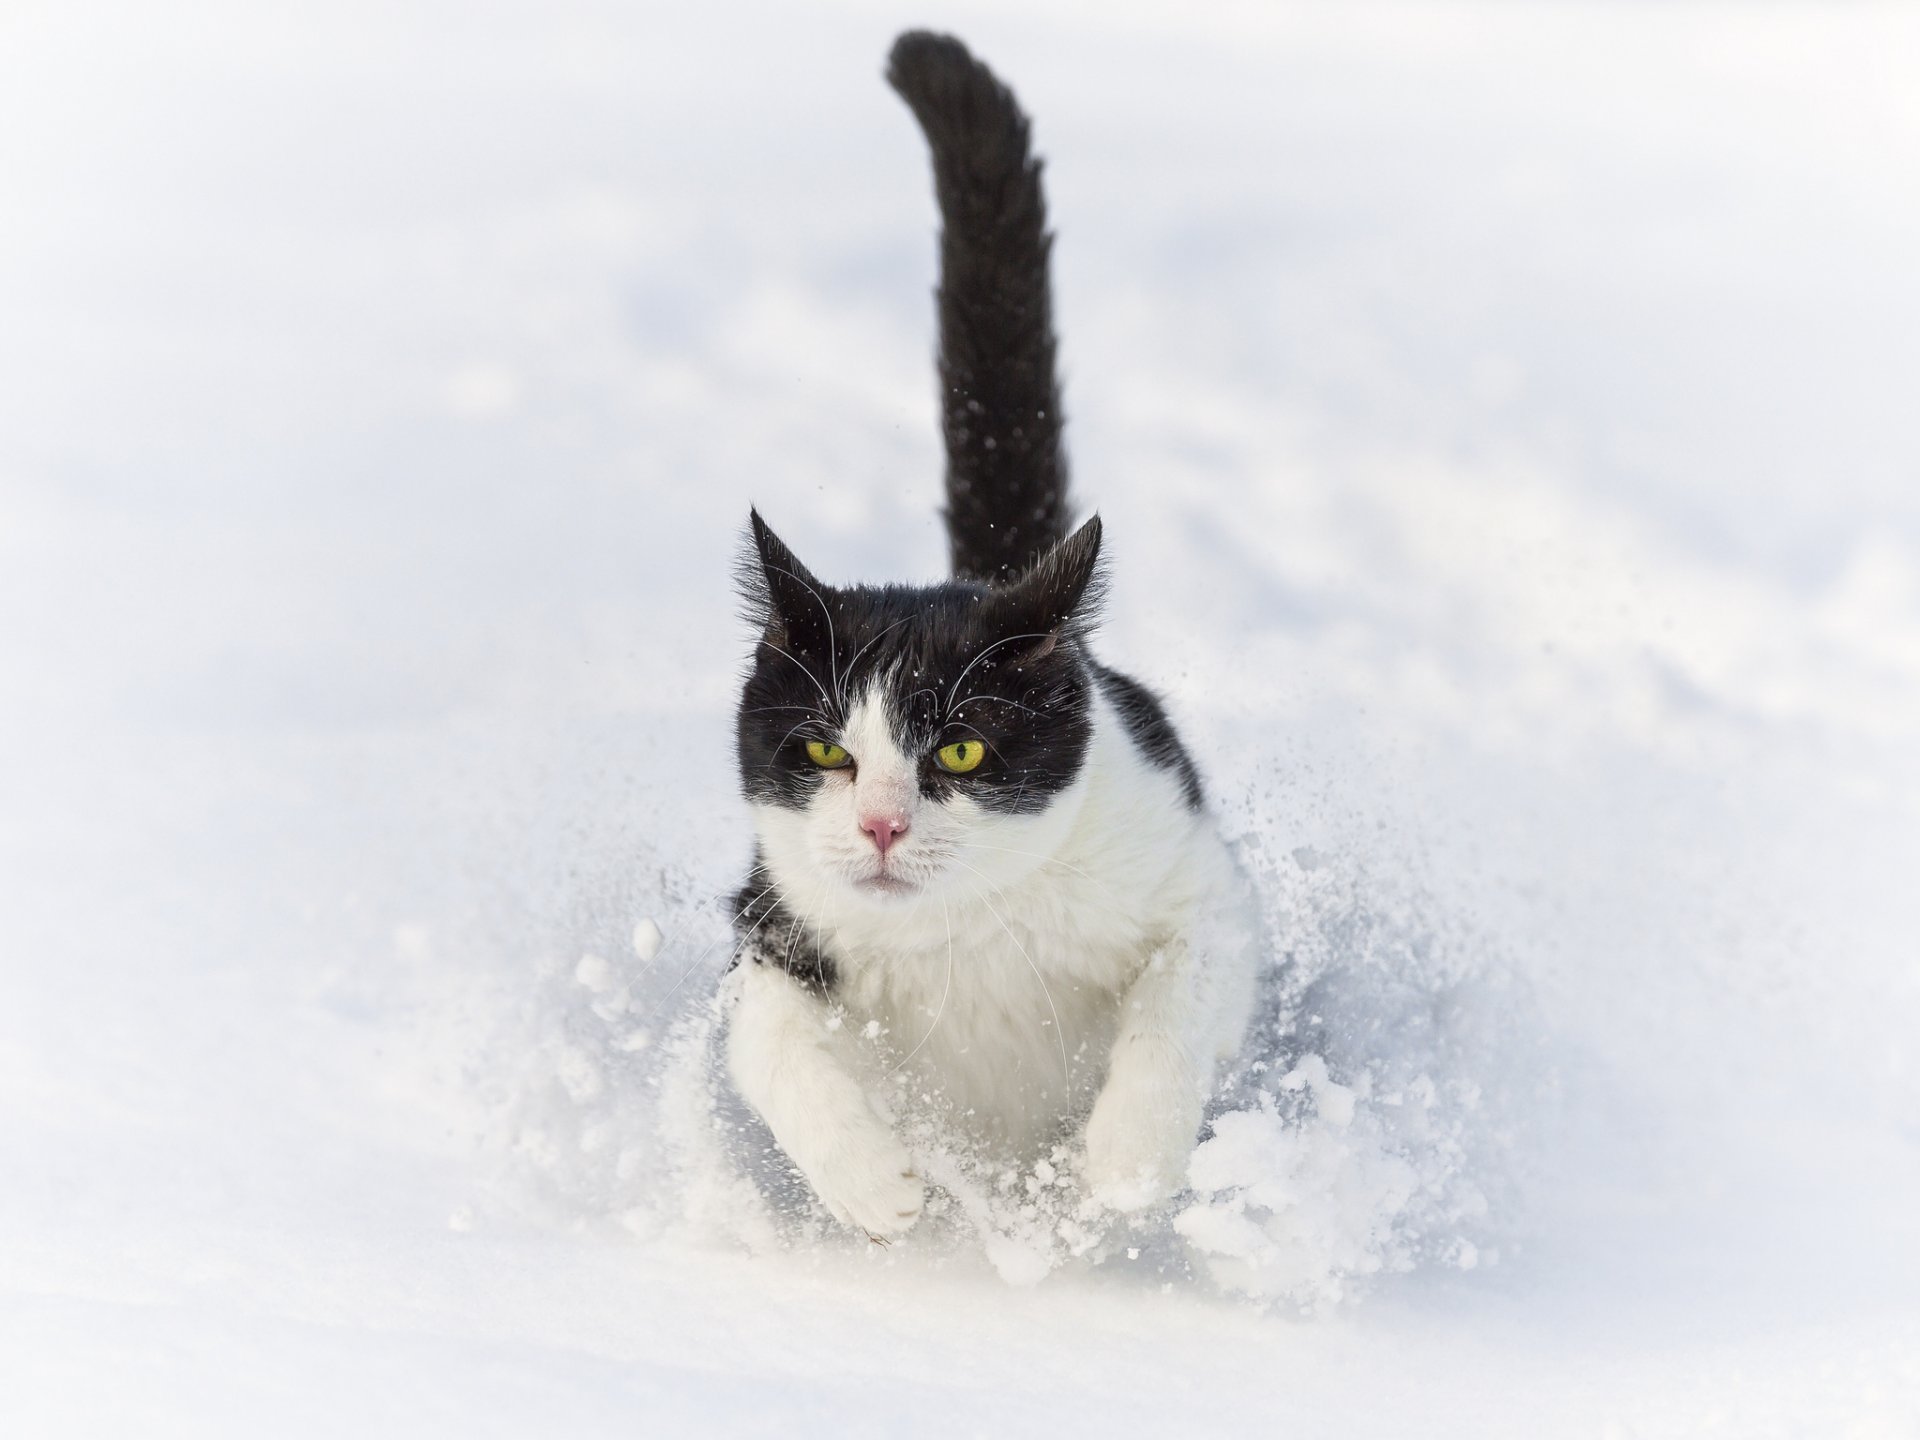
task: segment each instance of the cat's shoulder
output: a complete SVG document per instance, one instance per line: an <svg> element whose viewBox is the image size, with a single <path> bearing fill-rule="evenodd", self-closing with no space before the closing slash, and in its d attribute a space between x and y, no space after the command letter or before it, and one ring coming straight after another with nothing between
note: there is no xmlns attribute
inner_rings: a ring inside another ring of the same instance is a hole
<svg viewBox="0 0 1920 1440"><path fill-rule="evenodd" d="M1138 680L1090 658L1089 663L1097 688L1137 751L1150 767L1169 772L1178 782L1189 810L1199 811L1204 805L1204 794L1198 770L1179 735L1160 696Z"/></svg>

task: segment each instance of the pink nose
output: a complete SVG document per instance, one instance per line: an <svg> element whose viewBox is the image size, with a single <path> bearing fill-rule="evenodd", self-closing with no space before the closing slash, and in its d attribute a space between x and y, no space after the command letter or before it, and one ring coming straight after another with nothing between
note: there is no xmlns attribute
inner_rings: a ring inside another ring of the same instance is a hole
<svg viewBox="0 0 1920 1440"><path fill-rule="evenodd" d="M907 831L907 822L903 817L884 815L875 815L862 818L859 823L861 829L867 832L883 857L892 844Z"/></svg>

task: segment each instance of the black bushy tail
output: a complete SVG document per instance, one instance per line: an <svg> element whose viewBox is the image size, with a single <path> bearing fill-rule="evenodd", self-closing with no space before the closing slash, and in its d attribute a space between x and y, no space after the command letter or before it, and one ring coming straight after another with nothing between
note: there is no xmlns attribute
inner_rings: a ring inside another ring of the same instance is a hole
<svg viewBox="0 0 1920 1440"><path fill-rule="evenodd" d="M1069 511L1051 312L1048 236L1039 161L1030 154L1028 122L1012 93L956 39L924 32L908 32L893 46L886 78L912 110L929 143L942 221L939 366L947 457L947 521L954 574L959 577L998 582L1024 570L1067 534Z"/></svg>

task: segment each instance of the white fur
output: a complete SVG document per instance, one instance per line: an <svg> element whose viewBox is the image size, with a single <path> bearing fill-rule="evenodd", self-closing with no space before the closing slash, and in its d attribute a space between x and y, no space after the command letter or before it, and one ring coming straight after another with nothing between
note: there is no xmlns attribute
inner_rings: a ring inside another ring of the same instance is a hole
<svg viewBox="0 0 1920 1440"><path fill-rule="evenodd" d="M835 1049L834 1038L819 1002L775 969L755 964L744 973L730 1033L730 1061L737 1086L749 1098L835 1217L879 1236L903 1230L919 1217L923 1188L907 1155Z"/></svg>
<svg viewBox="0 0 1920 1440"><path fill-rule="evenodd" d="M838 974L830 1005L781 972L779 954L764 953L741 993L729 1044L734 1081L833 1212L877 1234L903 1228L918 1211L918 1180L909 1207L899 1177L905 1152L884 1128L871 1096L896 1069L944 1103L955 1127L1013 1158L1030 1157L1060 1138L1091 1099L1086 1172L1096 1195L1124 1209L1148 1202L1179 1184L1215 1061L1237 1050L1250 1009L1252 952L1245 924L1212 925L1217 938L1200 942L1200 920L1238 919L1236 870L1207 817L1189 810L1177 775L1147 763L1105 701L1096 702L1089 753L1078 780L1035 816L997 816L964 797L935 803L917 792L917 758L900 754L876 689L853 707L841 738L856 765L829 775L808 810L754 807L764 860L788 906L820 936ZM876 811L898 815L908 825L883 860L858 821Z"/></svg>

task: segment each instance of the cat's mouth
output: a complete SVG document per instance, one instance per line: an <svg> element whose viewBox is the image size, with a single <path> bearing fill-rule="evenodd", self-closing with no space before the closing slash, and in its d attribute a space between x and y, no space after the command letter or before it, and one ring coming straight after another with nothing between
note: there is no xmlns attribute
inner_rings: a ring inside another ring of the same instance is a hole
<svg viewBox="0 0 1920 1440"><path fill-rule="evenodd" d="M856 887L865 893L890 896L905 896L916 892L920 887L915 883L897 875L882 871L854 882Z"/></svg>

